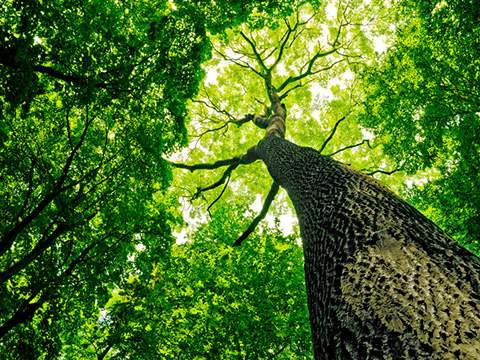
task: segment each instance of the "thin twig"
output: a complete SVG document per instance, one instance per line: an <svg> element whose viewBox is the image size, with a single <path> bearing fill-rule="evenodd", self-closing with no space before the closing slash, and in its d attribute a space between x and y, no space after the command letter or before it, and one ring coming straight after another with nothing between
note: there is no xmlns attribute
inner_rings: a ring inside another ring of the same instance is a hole
<svg viewBox="0 0 480 360"><path fill-rule="evenodd" d="M223 195L229 183L231 178L231 174L229 174L227 180L223 189L219 196L208 206L207 211L212 218L211 212L210 214L210 209Z"/></svg>
<svg viewBox="0 0 480 360"><path fill-rule="evenodd" d="M338 150L331 154L330 154L326 156L331 157L335 155L348 149L354 148L362 145L365 143L367 143L368 147L371 148L373 147L370 144L369 140L365 139L360 143L358 143L353 145L347 146Z"/></svg>
<svg viewBox="0 0 480 360"><path fill-rule="evenodd" d="M380 169L378 169L374 171L366 173L364 174L371 176L375 174L379 173L387 175L390 175L394 173L402 170L401 168L397 168L391 171L388 171ZM361 171L364 172L362 171L367 170L365 169Z"/></svg>
<svg viewBox="0 0 480 360"><path fill-rule="evenodd" d="M261 77L263 77L263 74L258 71L254 68L247 62L243 60L239 59L234 59L225 55L214 47L213 46L214 51L224 58L224 60L229 61L243 68L248 69L252 71Z"/></svg>
<svg viewBox="0 0 480 360"><path fill-rule="evenodd" d="M322 152L331 140L333 137L340 123L345 120L348 114L344 116L336 122L330 134L324 142L322 146L319 151L321 154Z"/></svg>

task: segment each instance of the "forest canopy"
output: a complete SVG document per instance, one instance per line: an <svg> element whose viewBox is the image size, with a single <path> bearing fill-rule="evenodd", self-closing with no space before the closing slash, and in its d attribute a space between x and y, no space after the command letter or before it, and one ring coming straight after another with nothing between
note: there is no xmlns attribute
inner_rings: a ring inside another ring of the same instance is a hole
<svg viewBox="0 0 480 360"><path fill-rule="evenodd" d="M480 121L480 30L478 1L295 1L70 1L6 0L0 8L0 359L34 358L97 359L312 358L299 229L292 218L294 210L284 191L275 186L261 162L248 163L243 155L264 136L253 114L271 116L270 95L264 85L268 78L288 112L287 139L375 177L428 216L471 251L480 255ZM246 231L250 234L241 247L230 247ZM263 220L268 209L269 217L253 229L249 224ZM187 234L182 245L177 233Z"/></svg>

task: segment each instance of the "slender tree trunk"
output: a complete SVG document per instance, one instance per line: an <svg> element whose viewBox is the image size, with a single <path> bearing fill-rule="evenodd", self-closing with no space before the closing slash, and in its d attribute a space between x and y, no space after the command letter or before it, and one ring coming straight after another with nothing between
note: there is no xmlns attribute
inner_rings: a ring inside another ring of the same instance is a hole
<svg viewBox="0 0 480 360"><path fill-rule="evenodd" d="M256 156L264 161L272 177L287 190L296 210L303 239L307 293L314 348L315 359L480 359L480 260L449 238L435 225L412 207L364 175L331 160L310 149L300 147L267 131L267 135L254 150Z"/></svg>

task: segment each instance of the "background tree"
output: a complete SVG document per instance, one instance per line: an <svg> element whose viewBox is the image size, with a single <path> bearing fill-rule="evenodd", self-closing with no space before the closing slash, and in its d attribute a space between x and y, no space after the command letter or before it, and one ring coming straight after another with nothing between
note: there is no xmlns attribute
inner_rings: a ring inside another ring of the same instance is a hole
<svg viewBox="0 0 480 360"><path fill-rule="evenodd" d="M67 359L93 358L104 353L106 358L171 359L213 358L218 359L266 358L279 359L307 359L312 357L303 270L302 251L296 234L284 238L279 229L265 230L254 236L255 243L239 248L232 248L231 244L235 239L236 234L251 220L252 216L244 217L250 210L239 205L232 207L227 205L214 212L215 220L191 231L188 243L174 246L171 257L167 261L156 263L153 277L145 281L134 277L110 302L100 323L86 324L81 333L88 334L81 339L70 339L61 356Z"/></svg>
<svg viewBox="0 0 480 360"><path fill-rule="evenodd" d="M56 355L62 346L60 332L74 333L84 321L96 321L112 290L137 271L146 276L152 272L154 263L166 257L173 241L170 228L180 220L176 200L164 192L172 175L161 157L186 144L187 101L195 95L203 73L200 65L210 54L207 27L217 31L244 21L250 14L252 23L291 11L294 2L270 3L219 2L216 9L194 3L172 6L171 2L60 1L50 2L7 0L0 5L0 88L1 108L0 131L0 291L2 298L0 309L0 352L2 356L36 358ZM137 251L135 246L140 243L146 247L135 263L129 260ZM206 13L214 10L218 14L227 11L229 18L206 17Z"/></svg>
<svg viewBox="0 0 480 360"><path fill-rule="evenodd" d="M472 251L479 253L480 223L479 173L480 133L479 48L479 37L480 27L478 23L479 9L477 1L452 1L448 2L424 1L401 1L398 6L401 10L402 17L410 19L399 24L391 41L391 45L384 56L379 57L375 65L362 70L362 75L365 112L360 123L372 129L383 145L385 153L411 174L420 169L436 169L425 186L418 186L408 195L409 199L443 227L459 241Z"/></svg>
<svg viewBox="0 0 480 360"><path fill-rule="evenodd" d="M149 271L152 261L166 253L173 240L169 228L178 215L171 206L176 203L162 192L168 182L169 174L160 157L184 142L185 99L194 95L198 80L198 66L208 49L204 30L161 4L138 7L110 2L93 2L73 7L68 4L13 1L2 5L1 69L2 89L1 206L1 322L2 350L35 359L43 354L55 354L61 346L59 334L63 325L70 328L85 317L98 317L98 312L108 299L110 289L132 272L128 260L140 240L148 248L142 270ZM166 24L157 32L149 26L157 20ZM165 96L178 87L177 96Z"/></svg>

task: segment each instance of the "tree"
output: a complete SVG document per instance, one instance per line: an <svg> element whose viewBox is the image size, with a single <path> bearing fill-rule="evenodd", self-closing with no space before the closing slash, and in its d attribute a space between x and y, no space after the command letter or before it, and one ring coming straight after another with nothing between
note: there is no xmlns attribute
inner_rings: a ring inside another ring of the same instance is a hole
<svg viewBox="0 0 480 360"><path fill-rule="evenodd" d="M289 12L294 2L249 3L238 1L218 2L216 12L230 11L229 19L207 18L207 5L149 1L59 1L9 0L0 4L0 110L0 294L0 352L14 358L18 356L33 358L55 356L63 346L61 332L74 333L80 323L97 320L113 289L138 271L146 277L153 272L153 263L167 257L174 239L170 229L180 221L177 201L165 191L171 178L171 173L161 156L171 153L186 143L187 102L196 94L203 73L200 64L210 56L207 27L218 31L242 22L251 15L251 22ZM135 246L141 243L145 248L140 257ZM136 254L137 262L128 260Z"/></svg>
<svg viewBox="0 0 480 360"><path fill-rule="evenodd" d="M218 123L218 113L228 118L216 127L222 131L231 124L241 125L250 122L267 131L264 138L242 155L226 160L194 165L173 164L192 171L227 167L218 181L209 186L201 186L193 195L197 197L226 183L238 166L262 160L274 181L264 206L265 210L280 187L286 188L300 222L305 260L305 274L315 359L341 359L376 358L406 359L459 358L474 359L479 357L480 345L477 334L480 330L480 260L450 238L438 227L411 206L374 180L320 153L325 149L339 125L347 117L340 115L330 136L325 139L319 151L296 145L284 139L287 113L282 101L304 85L303 81L310 76L332 68L338 63L359 63L361 59L356 50L366 46L364 34L353 9L346 6L337 15L338 24L326 49L316 48L307 61L298 61L294 46L303 31L299 28L309 22L300 14L285 21L284 31L273 36L269 33L239 32L242 43L228 51L215 50L221 57L234 63L245 74L232 85L225 81L205 88L204 112L203 119ZM268 104L266 115L235 116L241 106L232 104L240 91L248 92L254 82L253 78L257 79L255 95L268 97L257 101ZM228 87L233 95L222 103L216 95L220 91L208 91L212 87L218 89L222 86ZM358 30L356 37L344 36L342 30L349 25ZM219 191L210 198L210 208L223 193ZM211 135L208 129L199 131L199 138ZM288 75L279 74L280 64L289 71ZM232 134L242 140L247 137L236 130ZM246 236L240 236L235 244L239 246ZM239 139L228 142L228 146L237 145ZM291 57L282 64L288 50Z"/></svg>
<svg viewBox="0 0 480 360"><path fill-rule="evenodd" d="M451 241L440 229L372 179L338 162L347 161L364 170L397 174L404 165L382 157L382 146L372 141L359 125L355 88L332 85L332 98L311 108L313 82L326 88L332 79L368 61L374 54L371 35L386 33L390 14L380 1L338 3L336 13L328 12L326 4L301 5L296 2L164 2L98 2L60 7L34 2L9 2L2 10L1 64L2 86L1 156L3 241L2 268L2 350L8 349L8 359L21 355L36 358L88 353L99 358L120 357L150 349L142 341L137 349L123 340L133 334L145 340L137 325L153 326L162 316L154 312L155 322L136 318L142 308L120 301L109 314L104 312L116 288L124 289L123 298L141 305L143 293L152 300L160 280L152 274L168 274L163 266L173 259L171 229L179 220L175 194L166 192L171 174L164 158L186 143L185 122L196 133L197 147L189 154L194 166L169 162L193 172L175 181L188 189L188 183L200 186L191 192L192 198L206 200L205 213L213 214L228 186L265 192L267 173L256 160L264 162L273 178L262 212L234 243L241 244L267 212L280 187L286 188L298 215L304 243L306 284L315 358L433 358L477 358L478 344L479 260ZM234 65L218 67L218 84L203 83L196 98L202 71L199 64L207 59L211 48L215 56L209 64L229 62ZM199 262L212 260L228 270L231 264L211 253ZM284 139L287 109L289 133L296 143L317 148L305 148ZM226 171L206 175L195 170L226 167ZM257 103L266 107L264 115L253 115ZM108 328L112 337L99 337L95 331ZM267 130L261 142L253 125ZM210 163L213 153L227 159ZM90 331L87 343L79 330ZM327 120L319 125L311 120L320 117ZM171 292L169 299L175 303L178 294ZM221 178L212 184L212 175ZM157 306L144 307L158 312Z"/></svg>
<svg viewBox="0 0 480 360"><path fill-rule="evenodd" d="M403 169L413 172L420 168L433 168L437 170L428 184L410 193L412 200L452 234L455 238L474 252L479 253L480 223L480 209L478 165L479 161L479 70L479 26L476 20L479 15L478 1L451 1L447 2L425 1L403 1L399 4L410 21L401 23L397 28L391 46L385 54L377 60L376 65L361 70L363 81L363 104L366 111L360 123L373 129L382 140L386 154L403 165Z"/></svg>
<svg viewBox="0 0 480 360"><path fill-rule="evenodd" d="M135 247L140 241L148 248L141 269L147 273L153 260L163 255L174 240L169 229L178 214L173 209L175 201L164 192L170 174L160 156L179 146L184 140L185 100L196 93L199 62L205 58L206 44L205 31L161 4L138 7L110 2L90 2L79 7L36 1L10 1L2 5L1 68L1 93L2 103L0 164L1 180L1 307L1 351L33 358L55 354L61 346L58 333L87 318L96 317L100 309L108 300L110 290L134 271L128 259L136 251ZM161 31L152 28L155 21L164 22ZM175 96L166 96L175 89Z"/></svg>

